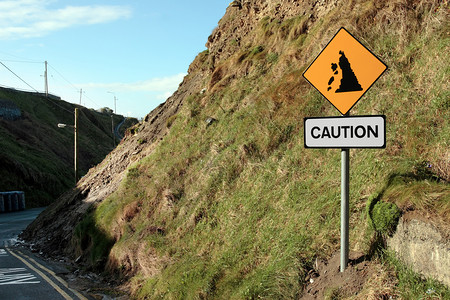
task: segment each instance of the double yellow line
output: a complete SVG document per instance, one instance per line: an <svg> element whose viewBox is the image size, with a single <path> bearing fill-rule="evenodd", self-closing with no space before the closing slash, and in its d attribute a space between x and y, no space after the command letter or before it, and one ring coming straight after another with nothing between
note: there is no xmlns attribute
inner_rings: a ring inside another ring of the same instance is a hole
<svg viewBox="0 0 450 300"><path fill-rule="evenodd" d="M6 246L6 250L12 255L21 261L32 270L36 272L39 275L67 300L75 300L70 296L62 289L52 280L40 270L45 271L62 284L65 288L69 290L81 300L88 300L88 299L75 290L70 288L67 283L67 282L58 276L52 271L37 262L32 258L28 256L17 250L15 252L10 249ZM30 262L34 263L35 265L34 267Z"/></svg>

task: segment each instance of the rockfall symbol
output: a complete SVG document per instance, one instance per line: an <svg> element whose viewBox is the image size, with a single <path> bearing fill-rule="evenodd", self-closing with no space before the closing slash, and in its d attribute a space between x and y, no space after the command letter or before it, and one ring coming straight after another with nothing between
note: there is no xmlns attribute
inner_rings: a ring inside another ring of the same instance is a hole
<svg viewBox="0 0 450 300"><path fill-rule="evenodd" d="M334 73L332 74L337 75L338 73L338 65L341 71L342 75L339 88L334 92L337 93L357 91L362 91L363 89L359 83L357 78L352 69L349 61L345 55L343 51L339 51L340 56L338 64L334 63L331 64L331 68ZM334 81L334 76L332 76L328 82L329 87L328 87L327 91L330 91L331 85Z"/></svg>
<svg viewBox="0 0 450 300"><path fill-rule="evenodd" d="M383 73L388 67L367 48L363 45L344 28L341 28L303 73L303 77L315 88L343 115L347 114L349 111Z"/></svg>

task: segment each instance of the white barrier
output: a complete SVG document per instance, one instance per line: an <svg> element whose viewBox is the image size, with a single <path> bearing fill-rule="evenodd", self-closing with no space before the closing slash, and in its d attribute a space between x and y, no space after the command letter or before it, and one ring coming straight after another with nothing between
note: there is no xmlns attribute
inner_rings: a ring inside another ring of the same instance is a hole
<svg viewBox="0 0 450 300"><path fill-rule="evenodd" d="M0 194L0 213L5 212L4 198L2 194Z"/></svg>
<svg viewBox="0 0 450 300"><path fill-rule="evenodd" d="M26 205L25 204L25 195L23 191L13 191L9 192L0 192L0 213L3 212L11 212L25 210Z"/></svg>

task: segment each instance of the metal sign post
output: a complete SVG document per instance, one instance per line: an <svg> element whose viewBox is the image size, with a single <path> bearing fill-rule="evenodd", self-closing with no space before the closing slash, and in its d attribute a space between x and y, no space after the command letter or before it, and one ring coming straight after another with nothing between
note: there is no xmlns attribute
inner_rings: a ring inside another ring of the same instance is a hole
<svg viewBox="0 0 450 300"><path fill-rule="evenodd" d="M344 147L341 151L341 236L340 267L340 271L344 272L348 263L349 257L349 149Z"/></svg>
<svg viewBox="0 0 450 300"><path fill-rule="evenodd" d="M304 78L326 98L343 116L339 117L309 118L304 118L304 130L305 148L341 148L341 242L340 271L345 272L349 259L349 148L384 148L386 143L385 122L385 116L348 117L350 110L386 70L387 66L346 30L342 27L319 54L303 74Z"/></svg>
<svg viewBox="0 0 450 300"><path fill-rule="evenodd" d="M385 148L386 142L386 117L383 115L359 116L351 116L351 118L348 113L340 117L312 117L304 118L304 130L305 148L337 148L341 149L341 244L341 272L345 271L349 259L349 167L350 163L349 158L349 154L350 148Z"/></svg>

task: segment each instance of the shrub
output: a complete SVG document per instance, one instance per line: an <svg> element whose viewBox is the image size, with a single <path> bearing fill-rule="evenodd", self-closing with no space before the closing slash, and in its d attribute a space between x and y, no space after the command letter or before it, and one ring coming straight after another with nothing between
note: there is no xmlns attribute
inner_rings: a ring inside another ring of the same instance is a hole
<svg viewBox="0 0 450 300"><path fill-rule="evenodd" d="M395 230L399 219L401 215L401 210L393 203L383 202L379 201L374 205L373 210L371 214L372 220L372 226L376 231L381 233L391 235Z"/></svg>

